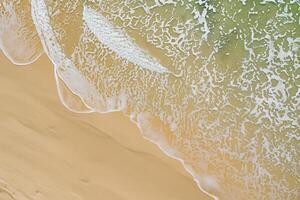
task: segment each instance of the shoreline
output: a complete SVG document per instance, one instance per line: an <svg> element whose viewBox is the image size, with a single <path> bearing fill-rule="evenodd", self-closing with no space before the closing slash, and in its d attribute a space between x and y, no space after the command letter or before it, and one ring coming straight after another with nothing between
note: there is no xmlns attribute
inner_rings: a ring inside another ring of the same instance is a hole
<svg viewBox="0 0 300 200"><path fill-rule="evenodd" d="M78 199L82 197L93 199L101 197L108 200L119 199L163 199L212 199L200 191L190 175L184 169L180 162L169 157L159 150L156 145L144 139L135 124L121 113L111 113L105 114L94 113L84 114L70 113L60 102L57 93L53 73L53 67L44 54L37 62L25 67L15 67L1 54L1 96L2 100L0 114L2 121L0 128L7 133L2 133L0 167L0 178L30 199L34 197L41 199Z"/></svg>

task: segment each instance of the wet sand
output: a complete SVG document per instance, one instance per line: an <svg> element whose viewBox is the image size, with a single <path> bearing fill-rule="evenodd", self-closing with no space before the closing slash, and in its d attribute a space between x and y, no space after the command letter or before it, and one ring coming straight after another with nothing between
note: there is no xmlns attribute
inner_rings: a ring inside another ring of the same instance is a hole
<svg viewBox="0 0 300 200"><path fill-rule="evenodd" d="M142 138L136 126L120 113L102 114L79 114L73 113L66 109L59 100L53 75L53 69L45 55L36 62L28 66L16 66L12 64L0 53L0 60L0 160L0 200L29 200L33 199L46 200L87 200L99 199L108 200L180 200L184 199L193 200L205 200L210 198L199 190L192 178L183 168L179 162L168 157L161 152L157 146Z"/></svg>

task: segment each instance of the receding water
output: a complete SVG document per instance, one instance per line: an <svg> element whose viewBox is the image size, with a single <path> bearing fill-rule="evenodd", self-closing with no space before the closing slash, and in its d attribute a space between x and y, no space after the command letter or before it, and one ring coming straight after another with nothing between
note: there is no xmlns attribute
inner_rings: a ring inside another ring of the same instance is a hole
<svg viewBox="0 0 300 200"><path fill-rule="evenodd" d="M2 0L0 4L0 42L2 50L14 61L19 64L33 62L44 50L53 63L60 96L64 104L70 109L76 112L103 112L122 111L138 124L144 136L159 145L162 150L169 155L182 161L187 170L192 174L200 189L219 199L271 199L299 199L300 193L300 55L300 2L296 0L265 0L261 1L237 0L218 1L196 0L90 0L83 1L72 0Z"/></svg>

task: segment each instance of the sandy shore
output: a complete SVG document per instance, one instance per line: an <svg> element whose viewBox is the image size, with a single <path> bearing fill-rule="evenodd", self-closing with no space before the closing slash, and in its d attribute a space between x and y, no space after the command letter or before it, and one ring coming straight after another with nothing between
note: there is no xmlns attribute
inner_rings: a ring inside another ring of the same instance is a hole
<svg viewBox="0 0 300 200"><path fill-rule="evenodd" d="M69 111L62 105L57 96L52 67L45 55L32 65L24 67L17 67L11 64L1 53L0 55L0 157L0 200L31 200L35 199L42 200L121 200L201 200L210 199L198 189L191 176L187 174L179 162L167 157L153 144L143 139L136 126L120 113L104 114L76 114Z"/></svg>

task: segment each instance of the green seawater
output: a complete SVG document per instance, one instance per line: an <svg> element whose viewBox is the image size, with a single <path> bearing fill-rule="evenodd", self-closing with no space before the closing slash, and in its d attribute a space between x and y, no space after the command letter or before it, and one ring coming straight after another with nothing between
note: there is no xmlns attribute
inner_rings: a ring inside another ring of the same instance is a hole
<svg viewBox="0 0 300 200"><path fill-rule="evenodd" d="M75 96L79 96L89 111L103 112L122 111L138 124L144 136L157 144L169 155L182 160L185 167L192 174L200 188L215 198L230 200L299 199L300 193L300 30L300 2L296 0L215 0L97 0L75 1L69 0L55 1L31 0L32 18L40 40L44 45L44 50L52 61L59 79L63 80ZM72 110L72 103L67 98L63 101ZM27 22L20 25L27 28ZM6 16L3 11L0 16Z"/></svg>

